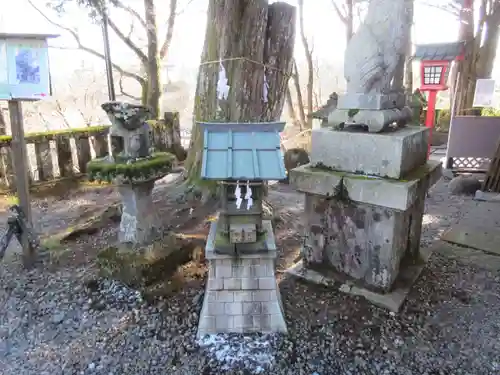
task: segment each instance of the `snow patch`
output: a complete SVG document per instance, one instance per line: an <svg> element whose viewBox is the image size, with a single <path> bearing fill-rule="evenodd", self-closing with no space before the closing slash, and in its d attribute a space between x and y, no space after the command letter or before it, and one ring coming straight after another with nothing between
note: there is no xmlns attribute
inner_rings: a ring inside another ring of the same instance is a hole
<svg viewBox="0 0 500 375"><path fill-rule="evenodd" d="M215 335L208 335L198 340L198 344L207 354L210 359L219 363L221 370L245 369L253 374L261 374L272 367L275 358L272 343L274 337L270 335L259 335L217 334Z"/></svg>

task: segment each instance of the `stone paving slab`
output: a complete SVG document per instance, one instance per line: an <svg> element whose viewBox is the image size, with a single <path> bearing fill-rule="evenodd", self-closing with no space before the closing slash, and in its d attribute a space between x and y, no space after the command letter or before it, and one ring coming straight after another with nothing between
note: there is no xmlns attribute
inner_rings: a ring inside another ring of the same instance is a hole
<svg viewBox="0 0 500 375"><path fill-rule="evenodd" d="M442 233L442 240L454 244L478 250L497 255L500 255L500 229L496 228L488 228L484 226L474 225L475 226L459 224Z"/></svg>
<svg viewBox="0 0 500 375"><path fill-rule="evenodd" d="M494 272L500 271L500 257L497 255L489 254L482 251L452 244L444 241L439 241L433 246L435 255L441 255L466 265L470 265L488 270Z"/></svg>
<svg viewBox="0 0 500 375"><path fill-rule="evenodd" d="M454 244L471 248L493 254L500 255L500 208L496 202L483 201L479 201L467 211L459 221L449 229L442 234L441 238L445 241Z"/></svg>

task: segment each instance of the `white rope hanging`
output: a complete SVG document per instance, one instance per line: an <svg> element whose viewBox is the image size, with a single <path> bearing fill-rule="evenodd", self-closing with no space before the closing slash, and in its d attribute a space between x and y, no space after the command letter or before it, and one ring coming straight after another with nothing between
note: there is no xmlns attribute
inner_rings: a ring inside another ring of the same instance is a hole
<svg viewBox="0 0 500 375"><path fill-rule="evenodd" d="M264 74L263 91L263 99L262 99L264 103L268 103L268 96L269 86L266 75L266 71L264 67Z"/></svg>
<svg viewBox="0 0 500 375"><path fill-rule="evenodd" d="M220 60L219 65L220 63L220 66L217 85L217 96L219 100L226 100L228 97L230 87L228 84L228 80L227 76L226 71L222 62L222 60Z"/></svg>
<svg viewBox="0 0 500 375"><path fill-rule="evenodd" d="M239 181L238 180L236 186L235 190L236 204L237 209L240 209L242 201L243 201L241 195L241 189L239 183Z"/></svg>
<svg viewBox="0 0 500 375"><path fill-rule="evenodd" d="M246 191L245 198L247 201L247 210L249 210L253 205L252 192L249 181L247 181L246 186Z"/></svg>

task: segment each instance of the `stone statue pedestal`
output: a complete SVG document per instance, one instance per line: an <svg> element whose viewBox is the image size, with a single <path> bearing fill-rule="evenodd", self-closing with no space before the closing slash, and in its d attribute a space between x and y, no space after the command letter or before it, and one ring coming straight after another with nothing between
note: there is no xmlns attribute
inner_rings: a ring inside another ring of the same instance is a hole
<svg viewBox="0 0 500 375"><path fill-rule="evenodd" d="M141 183L128 184L117 186L120 194L122 202L122 212L119 235L119 241L123 243L133 243L140 244L149 242L159 234L160 230L160 220L154 205L152 197L152 191L154 187L154 180Z"/></svg>
<svg viewBox="0 0 500 375"><path fill-rule="evenodd" d="M382 134L354 133L321 129L313 131L311 163L290 171L290 184L305 194L304 226L305 230L301 264L290 269L290 273L313 281L326 280L331 284L345 285L340 290L351 290L350 285L367 292L363 295L374 302L392 310L398 310L415 277L406 278L409 266L422 265L424 260L420 251L420 241L425 201L427 191L441 176L441 163L426 160L428 129L409 127ZM406 285L401 293L401 280L410 280L410 285Z"/></svg>
<svg viewBox="0 0 500 375"><path fill-rule="evenodd" d="M412 118L412 110L406 104L407 99L405 94L401 93L379 94L370 94L348 93L339 97L337 108L328 116L328 125L332 126L336 128L342 124L346 126L350 124L364 125L368 127L369 132L378 133L388 128L392 123L405 124Z"/></svg>
<svg viewBox="0 0 500 375"><path fill-rule="evenodd" d="M217 222L212 223L205 250L205 256L208 262L208 278L198 328L197 337L200 338L207 334L260 332L264 333L279 332L286 333L287 330L279 291L275 275L274 266L277 253L271 222L265 219L263 226L267 233L267 250L257 253L241 254L237 257L216 253L215 242Z"/></svg>
<svg viewBox="0 0 500 375"><path fill-rule="evenodd" d="M426 163L427 157L427 145L429 141L429 128L413 126L398 129L394 131L374 134L346 130L342 131L333 131L327 128L317 129L312 130L312 143L313 147L310 156L311 165L320 164L329 169L354 173L363 173L369 175L399 179L408 173Z"/></svg>

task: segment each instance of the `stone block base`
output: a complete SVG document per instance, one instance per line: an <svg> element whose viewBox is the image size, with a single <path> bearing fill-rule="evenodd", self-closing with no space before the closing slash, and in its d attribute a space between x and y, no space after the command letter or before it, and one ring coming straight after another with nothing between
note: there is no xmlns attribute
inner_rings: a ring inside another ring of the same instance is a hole
<svg viewBox="0 0 500 375"><path fill-rule="evenodd" d="M373 110L386 109L401 108L405 106L407 99L405 93L377 94L369 94L348 93L339 96L337 108L340 109L362 109Z"/></svg>
<svg viewBox="0 0 500 375"><path fill-rule="evenodd" d="M143 183L124 185L120 185L118 189L122 199L122 213L120 225L119 238L120 242L124 243L143 244L148 242L154 238L159 232L160 225L160 221L153 203L152 196L152 191L154 187L154 181L147 181Z"/></svg>
<svg viewBox="0 0 500 375"><path fill-rule="evenodd" d="M376 133L388 131L391 125L395 123L399 126L406 125L411 120L413 112L410 107L401 107L403 108L381 109L361 109L354 115L350 116L350 109L336 109L329 115L327 124L335 128L339 127L342 123L346 126L350 124L367 126L370 133Z"/></svg>
<svg viewBox="0 0 500 375"><path fill-rule="evenodd" d="M285 271L292 276L297 277L316 284L324 285L330 287L337 287L340 292L363 297L367 300L375 305L393 312L397 313L400 309L414 284L425 267L432 254L432 249L422 249L420 253L419 262L409 265L401 270L393 288L389 293L378 293L368 289L354 285L341 279L335 278L312 269L305 267L303 261L300 261Z"/></svg>
<svg viewBox="0 0 500 375"><path fill-rule="evenodd" d="M385 293L390 291L399 273L401 261L405 258L415 258L419 250L423 215L426 194L431 185L437 181L441 169L439 163L430 162L422 173L408 181L397 181L385 179L372 179L361 176L345 174L341 176L329 171L300 167L291 172L291 183L299 190L305 192L304 234L305 238L302 250L302 256L306 267L334 277L344 277L354 281L360 285ZM347 198L336 197L334 188L342 182Z"/></svg>
<svg viewBox="0 0 500 375"><path fill-rule="evenodd" d="M312 148L310 159L312 165L320 164L330 169L354 173L362 172L364 174L398 179L405 178L407 174L426 163L429 138L429 130L424 127L412 127L401 128L391 132L376 134L372 134L363 132L337 131L328 128L316 129L312 130Z"/></svg>
<svg viewBox="0 0 500 375"><path fill-rule="evenodd" d="M208 262L209 271L204 300L199 322L197 336L202 337L206 334L259 332L263 333L278 332L286 333L286 327L280 295L274 271L274 266L276 255L276 248L270 220L264 221L263 226L267 232L267 251L256 254L243 254L238 257L216 253L214 247L217 222L212 223L207 243L205 256Z"/></svg>

